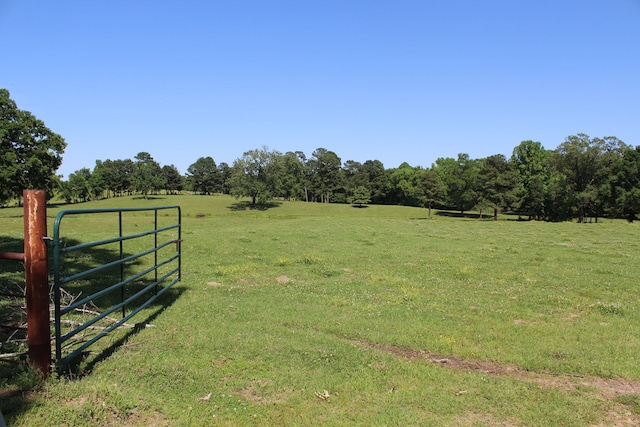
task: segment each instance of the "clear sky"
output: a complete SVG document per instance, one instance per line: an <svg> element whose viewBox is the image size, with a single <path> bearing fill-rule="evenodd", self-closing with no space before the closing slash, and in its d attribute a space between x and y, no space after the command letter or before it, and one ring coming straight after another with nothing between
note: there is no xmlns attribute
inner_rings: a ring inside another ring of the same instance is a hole
<svg viewBox="0 0 640 427"><path fill-rule="evenodd" d="M427 168L439 157L456 157L459 152L478 158L496 154L510 156L514 147L524 140L540 141L546 149L554 149L569 135L585 133L593 137L616 136L630 145L640 145L640 0L99 0L0 0L0 86L8 89L19 108L29 110L68 143L60 173L66 176L83 167L93 168L95 160L133 159L138 152L147 151L162 165L174 164L183 174L199 157L210 156L218 163L232 163L246 151L264 146L281 152L302 151L308 156L318 147L334 151L344 161L380 160L387 169L406 163Z"/></svg>

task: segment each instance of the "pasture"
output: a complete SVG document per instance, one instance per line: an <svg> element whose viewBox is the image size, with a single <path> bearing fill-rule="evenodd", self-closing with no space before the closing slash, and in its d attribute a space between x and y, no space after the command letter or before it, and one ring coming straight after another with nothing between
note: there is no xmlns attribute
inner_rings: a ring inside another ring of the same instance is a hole
<svg viewBox="0 0 640 427"><path fill-rule="evenodd" d="M49 229L60 208L181 205L183 214L183 279L163 302L138 314L136 322L148 321L154 327L120 332L104 339L66 375L54 376L29 393L5 393L0 408L11 426L151 426L268 425L596 426L638 425L640 421L640 229L637 224L606 220L591 224L528 222L504 215L496 222L441 212L428 219L426 209L388 206L356 207L276 201L266 209L254 210L241 201L225 196L161 196L151 200L120 198L49 209ZM13 241L22 237L21 208L0 209L0 240ZM88 217L73 222L73 238L103 239L101 227ZM16 378L5 372L2 387L15 387Z"/></svg>

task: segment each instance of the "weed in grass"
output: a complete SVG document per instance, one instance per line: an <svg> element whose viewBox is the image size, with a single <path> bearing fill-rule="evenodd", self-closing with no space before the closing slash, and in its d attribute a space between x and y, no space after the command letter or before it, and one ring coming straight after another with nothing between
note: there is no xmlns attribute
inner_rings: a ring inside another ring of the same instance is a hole
<svg viewBox="0 0 640 427"><path fill-rule="evenodd" d="M279 257L276 262L278 266L284 267L292 264L292 260L286 257Z"/></svg>
<svg viewBox="0 0 640 427"><path fill-rule="evenodd" d="M601 314L606 315L623 315L624 311L621 303L616 302L610 303L601 302L597 302L593 304L592 303L591 307L597 309Z"/></svg>
<svg viewBox="0 0 640 427"><path fill-rule="evenodd" d="M300 258L300 262L307 265L322 264L323 260L320 258L305 254Z"/></svg>

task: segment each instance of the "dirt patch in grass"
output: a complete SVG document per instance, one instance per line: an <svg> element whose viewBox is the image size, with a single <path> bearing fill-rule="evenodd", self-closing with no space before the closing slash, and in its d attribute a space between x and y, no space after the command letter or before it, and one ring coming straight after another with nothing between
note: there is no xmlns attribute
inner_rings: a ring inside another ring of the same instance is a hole
<svg viewBox="0 0 640 427"><path fill-rule="evenodd" d="M121 423L113 423L114 426L119 425L125 427L143 426L152 427L167 427L173 425L171 422L158 413L149 413L141 414L133 413L125 420Z"/></svg>
<svg viewBox="0 0 640 427"><path fill-rule="evenodd" d="M555 388L566 390L574 390L579 386L593 387L603 398L610 400L620 395L640 394L640 381L617 378L611 379L590 376L542 373L523 370L512 364L500 364L490 361L465 359L449 356L439 356L423 350L417 350L391 345L370 343L360 340L351 340L354 344L387 352L408 360L425 360L447 368L472 372L478 372L490 375L510 377L518 380L536 383L544 387Z"/></svg>
<svg viewBox="0 0 640 427"><path fill-rule="evenodd" d="M640 381L620 378L609 379L591 376L560 374L526 371L513 364L499 364L491 361L481 360L471 360L448 356L439 356L423 350L418 350L387 344L377 344L359 340L351 340L352 344L390 353L409 361L427 361L441 366L448 369L480 373L508 378L530 383L534 383L545 388L555 388L567 391L573 391L581 387L588 387L594 389L590 393L600 398L613 403L612 409L604 415L604 420L593 427L616 426L640 426L640 415L634 413L626 406L617 402L617 398L624 396L640 395ZM471 419L464 418L461 425L467 425L477 423L486 423L490 425L507 426L516 425L509 422L494 423L495 420L488 420L483 416L479 417L474 413Z"/></svg>
<svg viewBox="0 0 640 427"><path fill-rule="evenodd" d="M454 424L452 425L457 427L470 426L474 426L479 425L484 426L515 427L519 427L523 425L510 421L503 420L501 421L496 419L494 416L486 414L479 414L471 412L463 416L454 419Z"/></svg>
<svg viewBox="0 0 640 427"><path fill-rule="evenodd" d="M243 389L235 391L243 398L252 402L262 404L270 404L281 403L286 401L285 395L290 394L293 390L282 390L280 395L270 396L266 392L266 387L270 384L270 380L266 379L258 379L252 381Z"/></svg>

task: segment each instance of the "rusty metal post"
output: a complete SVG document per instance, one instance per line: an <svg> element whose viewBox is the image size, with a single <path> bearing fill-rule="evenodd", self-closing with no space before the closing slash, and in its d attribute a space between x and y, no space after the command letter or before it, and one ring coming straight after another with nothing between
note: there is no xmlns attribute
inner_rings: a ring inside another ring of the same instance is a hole
<svg viewBox="0 0 640 427"><path fill-rule="evenodd" d="M27 341L30 360L46 377L50 374L51 360L51 342L49 300L47 244L44 238L47 234L46 213L46 194L44 190L23 190L24 204L24 256L26 287L27 328Z"/></svg>

